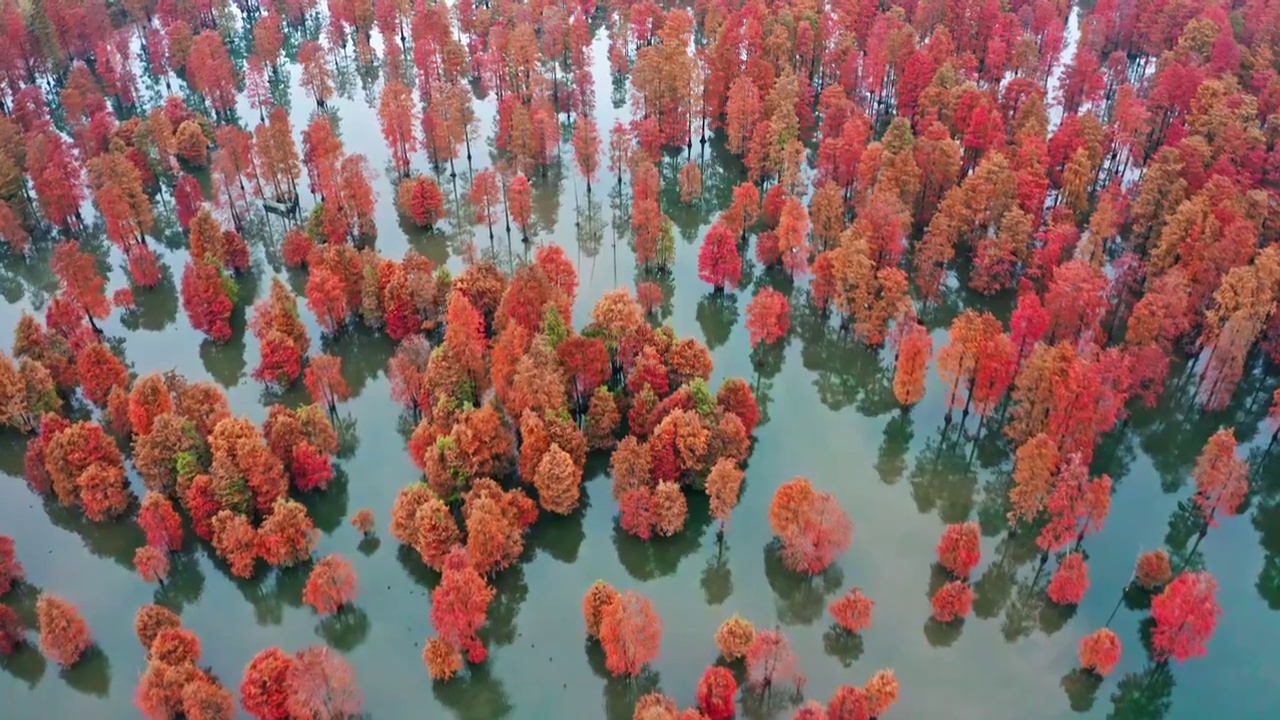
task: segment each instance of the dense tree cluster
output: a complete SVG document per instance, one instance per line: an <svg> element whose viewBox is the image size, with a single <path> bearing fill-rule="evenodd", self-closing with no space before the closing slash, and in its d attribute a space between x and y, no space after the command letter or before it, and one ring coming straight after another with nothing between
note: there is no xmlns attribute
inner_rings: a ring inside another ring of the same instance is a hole
<svg viewBox="0 0 1280 720"><path fill-rule="evenodd" d="M693 493L705 492L722 541L738 502L757 424L759 385L726 378L713 394L711 349L652 321L670 311L663 283L676 263L678 212L692 205L710 211L695 262L712 304L754 285L743 314L757 373L803 329L893 354L882 402L908 409L923 401L932 363L945 395L944 435L1012 451L1012 470L978 524L966 506L947 518L935 555L948 576L930 590L934 622L950 624L981 608L982 534L992 516L1033 541L1041 559L1032 590L1059 605L1078 605L1090 587L1087 542L1105 526L1116 485L1096 465L1135 404L1153 406L1171 384L1207 413L1231 407L1246 376L1280 360L1280 262L1275 203L1280 170L1280 77L1272 66L1279 42L1270 3L1098 2L1082 11L1068 44L1068 3L703 1L692 4L361 1L254 3L53 1L4 5L0 73L0 236L19 261L45 261L52 273L42 319L22 313L10 354L0 355L0 425L28 435L23 470L30 488L96 523L132 515L146 542L131 551L140 576L162 583L187 548L184 519L238 577L311 562L317 524L297 497L331 487L340 444L338 406L352 395L337 351L313 354L303 308L317 321L324 350L358 325L395 343L386 376L413 429L407 451L424 478L401 489L390 512L392 536L440 573L423 660L442 681L487 656L479 635L494 597L493 576L517 562L539 514L579 513L588 452L607 450L620 532L654 543L686 531ZM374 172L365 156L347 152L332 103L350 81L332 62L351 47L363 66L378 47L384 76L373 100L397 185L393 204L413 226L445 228L533 240L545 233L541 193L567 144L586 186L587 216L603 164L640 272L635 289L606 292L576 328L577 268L558 245L541 245L508 274L469 245L457 276L413 250L394 260L376 252ZM250 375L276 394L303 383L313 405L271 405L261 426L234 414L219 387L170 374L135 377L103 330L176 278L188 324L218 346L251 332L260 356ZM246 670L241 703L260 719L358 712L352 672L335 652L267 649ZM1130 589L1150 595L1155 659L1200 656L1220 614L1213 576L1194 568L1192 549L1141 554ZM230 693L200 667L196 638L154 610L138 617L149 659L136 699L146 717L218 718L231 714ZM852 543L852 522L831 493L800 477L777 486L767 515L783 567L807 575L823 575ZM635 676L657 655L660 624L647 599L597 583L583 601L588 635L600 641L611 674ZM1219 523L1244 511L1254 471L1229 427L1209 436L1191 472L1190 523L1197 544ZM716 633L725 660L745 659L748 683L762 689L802 680L784 634L735 619ZM254 299L254 250L245 238L260 205L288 218L277 261L301 271L301 294L277 277ZM43 651L62 665L75 664L91 641L72 605L43 594L37 608ZM881 670L864 687L842 686L828 705L801 706L797 717L878 717L898 698L895 676ZM604 26L609 69L629 92L630 115L603 135L594 118L593 35ZM354 570L333 554L312 565L303 598L321 614L340 612L355 598ZM317 111L296 132L274 86L290 56ZM1080 641L1080 666L1103 676L1118 663L1120 640L1105 627ZM697 689L700 712L712 718L733 715L734 680L710 669ZM869 627L872 602L856 587L829 605L835 624L850 634ZM169 196L186 250L180 274L162 266ZM740 160L746 175L727 179L705 161L713 139ZM0 537L0 595L24 577L9 540ZM495 129L489 166L472 166L489 145L472 89L492 99ZM956 307L967 291L1009 300L1011 313ZM647 717L677 717L675 701L655 693L640 700ZM22 638L16 619L0 606L0 652ZM246 130L235 113L241 92L259 120ZM162 101L138 79L143 64L165 86ZM110 255L120 258L128 284L111 289ZM369 536L373 513L362 509L351 524Z"/></svg>

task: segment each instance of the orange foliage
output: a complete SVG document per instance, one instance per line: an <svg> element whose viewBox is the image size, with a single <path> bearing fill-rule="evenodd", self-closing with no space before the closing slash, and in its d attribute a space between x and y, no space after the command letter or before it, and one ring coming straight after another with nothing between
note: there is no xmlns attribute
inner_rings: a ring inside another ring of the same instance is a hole
<svg viewBox="0 0 1280 720"><path fill-rule="evenodd" d="M659 653L662 634L662 624L650 601L634 591L629 590L622 593L604 608L600 622L600 642L605 651L605 666L613 676L637 676L644 667L656 659Z"/></svg>
<svg viewBox="0 0 1280 720"><path fill-rule="evenodd" d="M571 513L578 505L582 475L582 468L574 462L573 458L557 444L553 443L539 462L533 483L538 492L540 505L545 510L563 515Z"/></svg>
<svg viewBox="0 0 1280 720"><path fill-rule="evenodd" d="M715 640L722 657L727 661L731 662L745 657L755 638L755 628L751 623L735 613L719 627L715 635Z"/></svg>
<svg viewBox="0 0 1280 720"><path fill-rule="evenodd" d="M439 638L432 638L426 642L423 653L423 660L430 676L434 680L443 682L449 680L463 668L463 658L457 646Z"/></svg>
<svg viewBox="0 0 1280 720"><path fill-rule="evenodd" d="M328 615L339 611L354 600L356 596L356 574L350 563L338 554L332 554L323 558L312 567L303 590L303 601L310 605L321 615Z"/></svg>
<svg viewBox="0 0 1280 720"><path fill-rule="evenodd" d="M135 632L140 643L145 650L149 651L155 640L162 631L181 627L181 621L177 614L165 607L153 604L148 604L139 608L135 615L134 624Z"/></svg>
<svg viewBox="0 0 1280 720"><path fill-rule="evenodd" d="M849 592L831 603L829 611L838 626L851 633L858 633L871 626L871 615L874 604L859 588L852 588Z"/></svg>
<svg viewBox="0 0 1280 720"><path fill-rule="evenodd" d="M257 532L244 516L228 510L220 510L210 521L212 532L211 542L216 552L230 567L232 574L241 578L248 578L253 575L255 562L258 556L258 543Z"/></svg>
<svg viewBox="0 0 1280 720"><path fill-rule="evenodd" d="M277 500L272 511L261 524L257 537L259 547L257 554L273 566L287 567L307 561L314 550L319 534L303 505L287 497Z"/></svg>
<svg viewBox="0 0 1280 720"><path fill-rule="evenodd" d="M55 595L42 594L37 602L36 611L41 649L46 656L64 668L70 667L78 662L85 652L93 643L87 624L75 606Z"/></svg>

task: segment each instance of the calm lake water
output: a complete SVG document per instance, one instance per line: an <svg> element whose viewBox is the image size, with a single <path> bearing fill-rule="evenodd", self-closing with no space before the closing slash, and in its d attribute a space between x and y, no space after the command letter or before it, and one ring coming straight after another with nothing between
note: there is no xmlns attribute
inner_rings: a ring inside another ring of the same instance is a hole
<svg viewBox="0 0 1280 720"><path fill-rule="evenodd" d="M1110 718L1130 720L1275 717L1280 709L1280 461L1260 462L1271 433L1263 418L1275 382L1256 371L1244 380L1229 410L1208 416L1193 408L1194 381L1171 380L1172 390L1155 411L1140 410L1099 448L1095 468L1118 481L1106 529L1087 540L1092 588L1079 608L1067 612L1049 605L1043 593L1053 566L1038 574L1038 553L1027 537L1009 539L1002 518L1012 455L993 435L976 444L944 427L943 389L931 374L929 395L907 415L899 412L891 394L892 356L878 356L845 339L813 309L804 282L792 290L793 328L779 348L751 355L744 308L758 287L791 285L753 267L736 292L714 301L697 277L696 245L740 178L740 165L713 143L693 156L702 164L705 197L695 206L680 206L674 178L684 155L663 159L664 209L677 224L677 251L661 314L677 333L706 341L716 362L712 386L733 375L751 379L763 406L744 492L722 549L703 498L692 499L689 527L677 537L643 544L617 529L605 457L589 460L582 510L569 518L543 517L531 532L524 559L496 579L497 595L484 633L491 659L448 684L432 684L419 658L429 627L429 592L439 578L385 531L393 498L415 475L384 369L393 348L389 341L357 333L315 344L341 356L355 397L341 408L354 424L357 443L338 461L339 477L325 496L306 500L323 535L317 553L339 552L353 561L360 578L359 611L336 622L319 620L300 600L306 570L264 573L242 582L195 544L176 559L172 581L161 591L140 582L130 561L143 536L131 523L98 525L31 494L21 479L25 439L7 431L0 438L0 532L14 537L30 581L10 601L30 620L37 591L55 592L80 605L99 644L93 658L64 673L29 648L0 663L5 717L137 717L131 698L145 659L131 629L134 609L153 600L175 608L203 640L205 663L233 690L248 659L261 648L327 642L345 654L359 675L371 718L630 718L636 696L657 687L689 707L700 672L717 657L712 634L735 611L759 625L784 628L808 678L805 696L825 701L840 683L862 683L879 667L894 668L903 687L895 718ZM1194 540L1185 509L1194 459L1210 433L1231 425L1255 467L1255 492L1243 513L1211 531L1194 558L1217 576L1224 613L1206 656L1160 673L1148 662L1141 639L1146 612L1139 597L1120 607L1111 624L1125 643L1122 662L1100 685L1073 674L1078 639L1109 621L1139 552L1163 546L1181 558ZM225 386L234 411L260 423L270 402L302 403L301 391L271 398L248 375L259 352L239 309L232 341L216 347L191 329L175 294L185 243L168 200L156 210L165 235L166 284L138 295L138 313L105 322L105 332L136 373L171 370ZM534 182L534 243L559 243L577 263L581 285L573 319L581 327L603 291L637 282L617 194L604 171L588 204L585 181L577 175L566 130L560 166ZM378 250L397 259L410 247L458 271L467 240L486 250L490 241L442 177L452 216L441 232L419 233L398 220L389 158L374 110L380 87L378 69L358 66L351 49L335 54L340 98L331 101L347 151L365 153L378 176ZM855 522L854 544L825 575L807 581L785 571L768 550L767 507L774 488L796 474L835 494ZM662 655L638 684L608 679L600 651L586 644L580 609L581 594L598 578L648 595L665 621ZM983 562L975 572L976 610L957 630L929 622L933 551L944 523L977 518L984 528ZM33 259L5 258L0 265L2 335L9 337L21 310L41 311L53 287L46 244ZM243 307L266 292L271 275L282 275L299 294L305 278L284 270L278 252L283 225L259 215L249 232L255 255L253 272L241 285ZM625 85L609 75L604 29L597 29L593 46L596 120L602 134L629 112ZM831 633L826 603L855 584L876 600L873 626L854 644ZM292 64L275 88L299 134L314 109ZM956 288L925 318L940 348L951 317L980 300ZM375 510L382 540L363 541L345 520L361 506ZM776 696L741 713L752 718L791 717L790 699ZM126 282L122 258L102 240L93 240L116 288ZM496 251L504 267L525 258L525 249L499 231ZM494 102L475 101L487 144L492 148ZM143 78L147 105L165 97L163 80ZM242 27L230 41L242 60L251 35ZM457 196L465 197L469 171L460 161ZM287 29L286 52L292 57L301 33ZM479 145L473 170L489 164L489 149ZM258 115L242 102L240 116L250 128ZM312 17L304 31L317 37L324 20ZM320 329L303 307L313 340ZM431 172L420 152L414 170Z"/></svg>

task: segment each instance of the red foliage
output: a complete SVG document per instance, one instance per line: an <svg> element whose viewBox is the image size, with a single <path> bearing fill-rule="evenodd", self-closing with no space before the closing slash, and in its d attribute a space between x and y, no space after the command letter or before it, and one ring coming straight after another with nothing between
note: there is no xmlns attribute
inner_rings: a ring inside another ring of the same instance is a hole
<svg viewBox="0 0 1280 720"><path fill-rule="evenodd" d="M932 616L937 622L948 623L968 615L971 610L973 601L973 590L965 581L949 581L937 591L931 599L933 610Z"/></svg>
<svg viewBox="0 0 1280 720"><path fill-rule="evenodd" d="M347 290L341 278L326 267L311 267L305 288L306 304L316 317L322 331L332 333L344 326L352 310L348 302Z"/></svg>
<svg viewBox="0 0 1280 720"><path fill-rule="evenodd" d="M644 486L631 488L622 493L618 500L620 515L619 523L624 532L646 541L651 538L655 520L653 504L653 494L651 488Z"/></svg>
<svg viewBox="0 0 1280 720"><path fill-rule="evenodd" d="M769 508L769 520L772 530L781 542L780 555L784 565L796 572L817 574L829 567L838 555L848 549L852 539L853 525L832 494L815 490L807 479L798 477L779 486L774 495Z"/></svg>
<svg viewBox="0 0 1280 720"><path fill-rule="evenodd" d="M697 686L697 700L699 708L708 720L728 720L734 716L736 710L735 701L737 690L737 683L731 671L723 666L710 666L704 672Z"/></svg>
<svg viewBox="0 0 1280 720"><path fill-rule="evenodd" d="M292 478L294 487L300 492L306 493L316 490L325 490L332 479L334 474L330 457L318 449L308 441L302 441L293 447L290 459L290 474Z"/></svg>
<svg viewBox="0 0 1280 720"><path fill-rule="evenodd" d="M216 682L208 679L198 678L184 687L181 694L183 715L188 720L231 720L235 714L235 700L231 692Z"/></svg>
<svg viewBox="0 0 1280 720"><path fill-rule="evenodd" d="M1122 646L1120 640L1112 630L1103 627L1081 638L1078 648L1078 656L1081 667L1094 672L1102 676L1108 675L1120 659Z"/></svg>
<svg viewBox="0 0 1280 720"><path fill-rule="evenodd" d="M476 633L486 620L489 606L495 594L494 590L475 569L465 550L455 548L446 559L440 583L432 593L430 615L433 626L440 637L462 649L471 663L482 663L487 653Z"/></svg>
<svg viewBox="0 0 1280 720"><path fill-rule="evenodd" d="M105 293L106 281L99 272L93 255L80 250L77 242L61 242L55 247L53 257L50 264L59 281L61 292L74 302L92 319L104 319L109 316L111 307Z"/></svg>
<svg viewBox="0 0 1280 720"><path fill-rule="evenodd" d="M288 707L291 691L288 681L295 660L278 647L271 647L257 653L245 668L240 688L240 701L245 711L259 720L289 720L292 716Z"/></svg>
<svg viewBox="0 0 1280 720"><path fill-rule="evenodd" d="M148 246L138 244L131 246L128 250L129 274L133 284L139 287L148 288L155 288L161 282L161 271L159 259L154 251ZM116 302L116 307L122 307L122 302ZM128 288L121 288L121 290L128 290ZM132 301L128 306L132 308ZM116 294L121 292L117 289Z"/></svg>
<svg viewBox="0 0 1280 720"><path fill-rule="evenodd" d="M788 638L779 629L756 631L753 641L746 653L745 660L749 682L757 689L793 686L798 689L804 685L804 676L799 670L797 657L791 649Z"/></svg>
<svg viewBox="0 0 1280 720"><path fill-rule="evenodd" d="M168 553L161 549L151 545L144 545L135 551L133 561L135 569L144 582L152 583L161 582L168 576L170 565Z"/></svg>
<svg viewBox="0 0 1280 720"><path fill-rule="evenodd" d="M741 276L741 259L737 245L738 236L722 221L718 220L709 230L703 240L698 259L699 279L713 286L715 290L720 291L726 286L736 286Z"/></svg>
<svg viewBox="0 0 1280 720"><path fill-rule="evenodd" d="M87 399L100 407L104 406L108 395L113 387L128 387L128 373L126 367L110 350L104 343L96 342L87 345L77 354L76 365L82 388Z"/></svg>
<svg viewBox="0 0 1280 720"><path fill-rule="evenodd" d="M1169 556L1163 549L1157 549L1140 555L1137 561L1134 576L1139 585L1146 590L1154 590L1164 586L1172 579L1173 574Z"/></svg>
<svg viewBox="0 0 1280 720"><path fill-rule="evenodd" d="M871 615L874 603L857 588L853 588L847 593L831 603L829 611L838 626L851 633L858 633L871 626Z"/></svg>
<svg viewBox="0 0 1280 720"><path fill-rule="evenodd" d="M608 351L602 339L594 337L590 338L576 335L565 339L556 347L556 352L576 398L586 398L592 395L609 377L612 371Z"/></svg>
<svg viewBox="0 0 1280 720"><path fill-rule="evenodd" d="M1074 605L1079 603L1083 598L1089 586L1088 567L1081 553L1073 552L1066 555L1062 560L1049 584L1047 591L1050 600L1059 605Z"/></svg>
<svg viewBox="0 0 1280 720"><path fill-rule="evenodd" d="M297 346L288 336L280 332L272 330L262 340L260 346L261 360L251 375L260 382L274 384L280 387L290 387L302 372L302 356Z"/></svg>
<svg viewBox="0 0 1280 720"><path fill-rule="evenodd" d="M401 182L397 195L397 208L404 215L408 216L420 228L430 227L444 217L444 196L436 182L429 177L418 175L409 178Z"/></svg>
<svg viewBox="0 0 1280 720"><path fill-rule="evenodd" d="M87 518L96 522L102 522L117 517L126 511L133 497L128 485L123 466L117 463L96 462L89 466L79 477L76 482L79 489L79 502Z"/></svg>
<svg viewBox="0 0 1280 720"><path fill-rule="evenodd" d="M225 342L231 338L230 316L234 307L232 296L219 269L211 264L189 260L184 268L181 283L181 294L183 307L193 328L207 335L216 342Z"/></svg>
<svg viewBox="0 0 1280 720"><path fill-rule="evenodd" d="M209 522L212 533L211 542L216 552L230 567L232 574L241 578L248 578L253 575L255 562L258 556L258 533L244 516L228 510L221 510L214 515ZM194 489L195 482L191 484Z"/></svg>
<svg viewBox="0 0 1280 720"><path fill-rule="evenodd" d="M548 281L564 295L571 305L575 298L578 282L576 269L559 245L547 244L539 247L536 253L534 262L543 272Z"/></svg>
<svg viewBox="0 0 1280 720"><path fill-rule="evenodd" d="M21 580L25 577L23 565L16 558L14 541L9 537L0 535L0 596L6 595L16 582Z"/></svg>
<svg viewBox="0 0 1280 720"><path fill-rule="evenodd" d="M619 593L608 583L602 580L596 580L583 597L583 611L587 634L592 639L599 640L600 625L605 609L619 597Z"/></svg>
<svg viewBox="0 0 1280 720"><path fill-rule="evenodd" d="M192 631L180 627L163 629L158 632L148 647L148 658L153 662L169 665L193 664L199 661L201 654L201 644L199 639Z"/></svg>
<svg viewBox="0 0 1280 720"><path fill-rule="evenodd" d="M1172 658L1179 662L1205 655L1205 643L1212 635L1222 611L1216 599L1217 583L1208 572L1183 572L1152 600L1152 616L1156 622L1152 635L1152 647L1157 661Z"/></svg>
<svg viewBox="0 0 1280 720"><path fill-rule="evenodd" d="M664 294L660 286L653 282L647 281L637 282L636 291L636 295L637 301L646 314L653 314L658 307L664 302Z"/></svg>
<svg viewBox="0 0 1280 720"><path fill-rule="evenodd" d="M312 400L316 405L328 408L334 408L338 402L347 400L351 395L350 390L342 374L341 358L328 354L320 354L310 358L304 377L304 383Z"/></svg>
<svg viewBox="0 0 1280 720"><path fill-rule="evenodd" d="M332 554L322 559L313 566L303 590L303 601L310 605L321 615L328 615L339 611L342 607L351 603L356 598L356 574L350 563L340 555Z"/></svg>
<svg viewBox="0 0 1280 720"><path fill-rule="evenodd" d="M423 653L423 660L432 679L443 682L449 680L462 669L464 662L458 647L439 638L433 638L426 642Z"/></svg>
<svg viewBox="0 0 1280 720"><path fill-rule="evenodd" d="M659 655L662 633L662 623L649 600L636 592L628 590L622 593L604 608L600 623L600 641L605 653L605 666L613 677L623 676L636 677L644 667L655 660Z"/></svg>
<svg viewBox="0 0 1280 720"><path fill-rule="evenodd" d="M291 268L301 268L305 266L315 246L314 241L310 234L300 227L296 227L288 230L285 235L281 250L285 266Z"/></svg>
<svg viewBox="0 0 1280 720"><path fill-rule="evenodd" d="M17 646L25 641L26 630L16 612L6 605L0 605L0 657L5 657L11 655Z"/></svg>
<svg viewBox="0 0 1280 720"><path fill-rule="evenodd" d="M41 649L46 656L64 668L72 667L93 643L87 624L75 606L55 595L42 594L37 602L36 611Z"/></svg>
<svg viewBox="0 0 1280 720"><path fill-rule="evenodd" d="M770 344L779 340L786 335L789 327L790 315L790 306L786 296L771 288L766 287L761 289L747 306L747 326L750 336L751 345L755 347L761 343Z"/></svg>
<svg viewBox="0 0 1280 720"><path fill-rule="evenodd" d="M135 633L144 650L149 651L155 640L162 631L181 627L181 622L179 616L171 610L162 606L151 604L141 606L135 614L134 625Z"/></svg>
<svg viewBox="0 0 1280 720"><path fill-rule="evenodd" d="M573 458L556 443L552 444L540 461L532 482L538 491L539 503L543 509L562 515L570 514L578 506L582 476L582 468L574 462Z"/></svg>
<svg viewBox="0 0 1280 720"><path fill-rule="evenodd" d="M168 552L180 550L183 543L183 533L182 520L167 497L155 492L146 492L136 519L138 526L145 532L147 544Z"/></svg>
<svg viewBox="0 0 1280 720"><path fill-rule="evenodd" d="M175 185L174 196L176 215L181 228L185 231L189 228L191 221L196 215L203 202L203 193L198 181L194 176L181 171Z"/></svg>
<svg viewBox="0 0 1280 720"><path fill-rule="evenodd" d="M367 537L373 533L375 526L375 519L372 511L368 508L360 508L352 517L350 523L359 532Z"/></svg>
<svg viewBox="0 0 1280 720"><path fill-rule="evenodd" d="M289 567L309 560L317 541L318 534L304 506L288 497L277 500L272 511L261 524L258 533L258 554L272 566Z"/></svg>
<svg viewBox="0 0 1280 720"><path fill-rule="evenodd" d="M939 563L955 577L963 579L974 569L980 560L981 553L980 542L980 530L976 522L947 524L936 550Z"/></svg>

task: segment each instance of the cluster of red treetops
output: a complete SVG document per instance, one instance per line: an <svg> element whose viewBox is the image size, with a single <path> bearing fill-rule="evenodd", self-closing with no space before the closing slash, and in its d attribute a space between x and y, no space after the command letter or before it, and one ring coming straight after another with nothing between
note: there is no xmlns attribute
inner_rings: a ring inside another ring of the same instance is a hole
<svg viewBox="0 0 1280 720"><path fill-rule="evenodd" d="M512 222L528 237L530 180L559 158L560 113L571 123L575 161L589 185L600 171L602 148L619 189L629 179L631 240L641 266L667 267L676 251L658 193L664 149L687 148L690 159L677 173L682 203L700 201L702 169L690 150L714 130L748 170L698 250L699 276L717 292L739 284L743 253L754 238L757 261L808 283L814 299L855 341L894 352L894 396L906 407L921 400L931 359L962 422L1000 428L1016 449L1010 523L1035 527L1043 563L1058 555L1048 594L1055 603L1078 602L1089 582L1082 544L1108 513L1111 480L1088 472L1097 440L1123 421L1130 401L1155 402L1175 356L1188 354L1203 409L1225 408L1250 364L1280 353L1280 252L1275 244L1280 125L1280 5L1104 0L1081 16L1075 52L1062 53L1068 6L1064 1L697 2L691 10L652 3L576 4L333 0L325 39L298 47L303 86L321 109L336 91L327 53L351 40L369 58L373 31L383 36L385 83L377 112L400 182L397 205L418 225L444 219L441 188L411 167L420 150L438 171L482 139L467 84L474 79L497 100L496 166L472 174L468 196L478 223ZM587 449L610 449L623 530L643 538L681 531L688 487L707 492L722 522L734 506L757 412L747 383L731 379L712 395L707 348L645 321L661 291L650 283L605 295L580 333L568 326L577 276L562 251L548 246L510 277L479 261L454 278L414 252L396 262L362 246L375 235L370 167L361 155L347 153L328 115L316 113L297 144L286 111L273 105L266 80L283 66L283 33L315 9L315 2L236 3L253 28L253 53L239 68L221 36L234 21L223 3L54 1L2 9L7 42L0 51L0 235L19 253L52 227L64 238L52 251L59 287L41 322L26 315L0 371L0 421L32 434L26 468L31 486L104 521L134 509L118 441L134 443L134 463L147 491L135 513L149 540L136 559L142 576L160 581L182 537L179 507L236 575L310 560L315 529L291 493L324 490L337 443L330 415L347 394L337 358L314 355L293 295L278 280L254 307L250 326L262 351L253 377L282 388L303 380L316 405L273 409L262 428L231 415L218 388L169 375L131 378L97 333L97 323L160 281L152 198L170 189L191 250L181 276L182 302L193 327L222 343L251 252L239 231L255 200L297 209L303 169L315 204L308 221L285 235L285 262L307 271L306 303L326 334L360 321L400 342L389 368L396 399L419 419L409 449L428 480L405 489L392 511L394 536L444 573L425 660L438 678L485 657L476 633L492 592L484 577L511 563L538 511L572 512ZM1212 577L1179 571L1159 552L1140 557L1134 582L1155 589L1156 655L1180 659L1200 652L1217 614ZM850 523L831 498L799 480L781 486L769 516L788 567L818 573L849 545ZM1239 510L1250 480L1229 429L1212 436L1194 471L1201 532ZM634 120L611 128L606 150L594 122L589 43L596 20L606 25L610 68L630 77ZM968 613L978 534L963 524L946 529L938 560L954 578L934 593L935 620L947 623ZM938 354L918 316L944 300L958 281L981 293L1017 296L1010 322L976 310L957 315ZM131 284L110 294L92 256L77 244L91 198L110 242L126 257ZM764 287L747 306L752 345L779 342L788 334L790 296ZM355 581L345 560L319 561L312 603L322 612L349 603ZM136 61L161 78L180 77L205 106L192 109L174 95L150 110L141 106ZM70 651L89 642L66 605L49 598L39 618ZM1105 673L1120 647L1105 627L1081 645L1082 665ZM101 425L57 415L75 391L103 410ZM241 88L261 117L251 132L231 122ZM276 672L333 661L281 654L259 664ZM50 81L66 132L56 128L39 79ZM209 200L189 171L203 166L213 182ZM517 474L538 499L498 482ZM189 663L157 661L163 678ZM838 618L862 605L852 594Z"/></svg>

